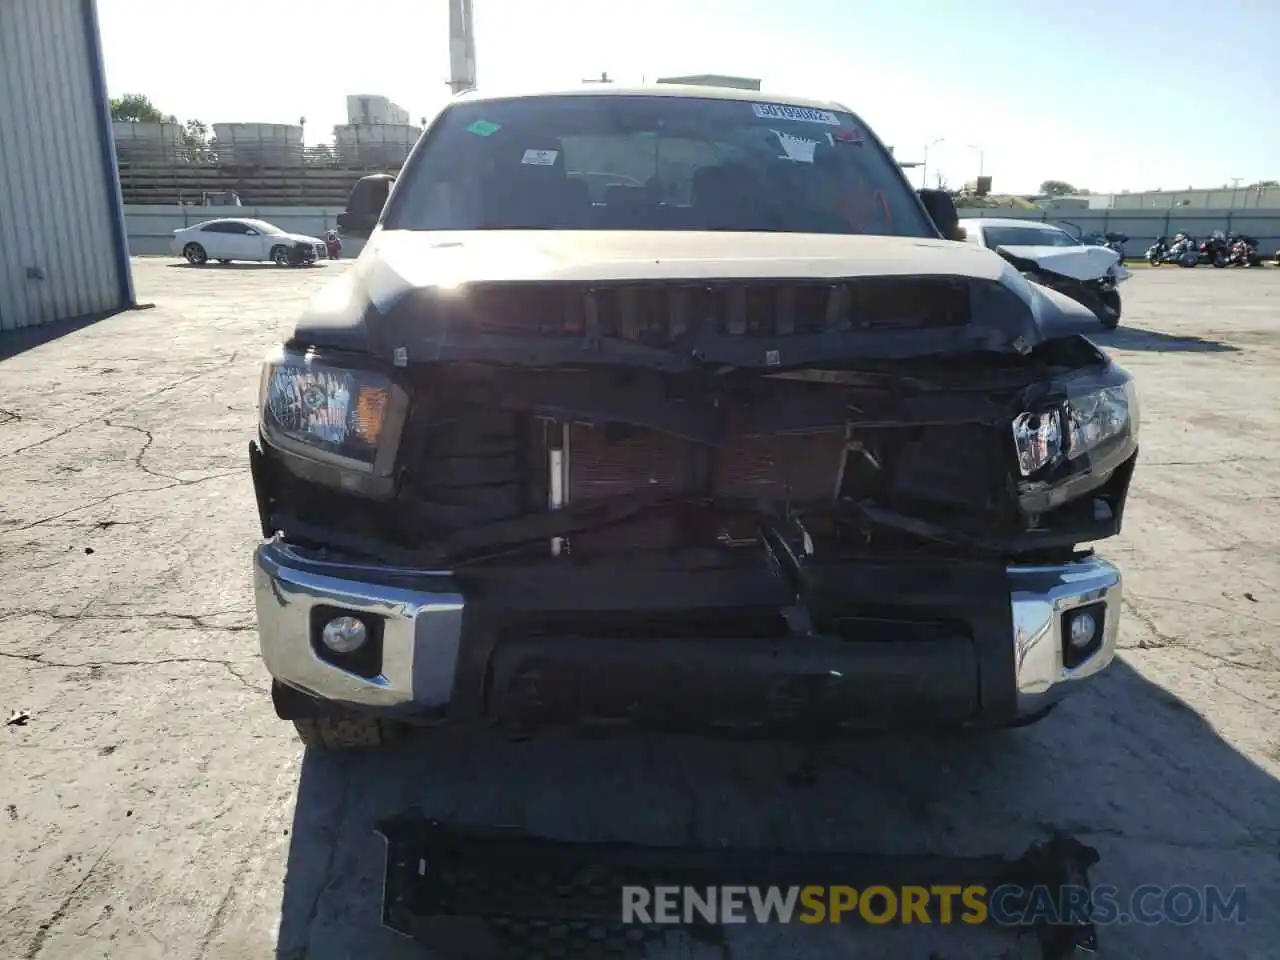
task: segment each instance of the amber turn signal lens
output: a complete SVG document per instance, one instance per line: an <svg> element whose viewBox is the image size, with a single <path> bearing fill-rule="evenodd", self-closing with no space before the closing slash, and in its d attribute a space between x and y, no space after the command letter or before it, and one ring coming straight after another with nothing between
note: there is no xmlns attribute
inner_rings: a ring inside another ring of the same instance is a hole
<svg viewBox="0 0 1280 960"><path fill-rule="evenodd" d="M382 426L390 398L389 391L384 388L361 386L358 393L354 421L355 431L360 438L370 445L376 445L380 436Z"/></svg>

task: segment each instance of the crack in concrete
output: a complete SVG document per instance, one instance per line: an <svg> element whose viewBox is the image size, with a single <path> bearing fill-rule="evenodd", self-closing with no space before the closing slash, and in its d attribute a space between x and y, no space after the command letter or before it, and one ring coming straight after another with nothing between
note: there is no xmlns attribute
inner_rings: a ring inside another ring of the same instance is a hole
<svg viewBox="0 0 1280 960"><path fill-rule="evenodd" d="M1147 643L1141 642L1129 649L1145 649L1160 648L1177 645L1178 638L1166 634L1161 630L1152 617L1137 607L1127 595L1122 600L1123 607L1128 609L1132 615L1151 631L1160 643Z"/></svg>
<svg viewBox="0 0 1280 960"><path fill-rule="evenodd" d="M26 616L37 617L57 621L102 620L139 620L170 619L188 622L201 629L228 632L247 632L257 629L257 622L225 625L213 624L204 621L217 617L253 613L252 609L240 608L197 614L191 614L162 611L127 613L87 613L95 601L91 601L82 611L71 613L38 609L22 609L6 612L0 616L0 622Z"/></svg>
<svg viewBox="0 0 1280 960"><path fill-rule="evenodd" d="M1215 610L1230 615L1255 620L1273 627L1280 627L1280 623L1261 616L1237 609L1209 602L1180 597L1144 596L1129 594L1135 600L1177 603Z"/></svg>
<svg viewBox="0 0 1280 960"><path fill-rule="evenodd" d="M262 692L260 687L256 686L239 672L231 661L224 661L223 665L231 676L247 689L253 692L258 693Z"/></svg>
<svg viewBox="0 0 1280 960"><path fill-rule="evenodd" d="M1124 607L1156 636L1159 642L1139 642L1135 644L1119 644L1117 650L1160 650L1173 649L1202 657L1238 669L1263 673L1274 673L1280 668L1257 664L1252 664L1187 644L1180 638L1163 633L1150 615L1140 610L1128 595L1121 600ZM1199 605L1213 607L1212 603ZM1150 598L1160 600L1169 598ZM1185 601L1189 603L1198 603L1195 601ZM1223 610L1229 613L1235 612Z"/></svg>
<svg viewBox="0 0 1280 960"><path fill-rule="evenodd" d="M247 471L243 469L222 472L191 480L177 480L159 487L139 488L119 491L78 506L70 508L60 513L43 518L15 528L10 532L20 532L50 523L77 512L94 507L119 497L137 493L152 493L171 489L181 486L191 486L226 477L246 475Z"/></svg>
<svg viewBox="0 0 1280 960"><path fill-rule="evenodd" d="M300 956L304 958L310 954L312 930L319 917L321 901L330 888L335 879L334 874L338 851L345 829L351 793L351 763L348 758L341 758L342 762L339 772L342 778L342 790L333 824L333 829L321 882L309 910L304 927L305 939Z"/></svg>
<svg viewBox="0 0 1280 960"><path fill-rule="evenodd" d="M207 955L213 940L223 927L227 921L234 892L239 886L249 867L250 860L254 851L252 849L241 859L220 901L201 941L197 958L203 958Z"/></svg>
<svg viewBox="0 0 1280 960"><path fill-rule="evenodd" d="M1236 688L1223 682L1221 678L1216 675L1212 675L1211 679L1214 685L1235 695L1254 705L1273 713L1280 714L1280 705L1267 702L1251 695L1242 692Z"/></svg>
<svg viewBox="0 0 1280 960"><path fill-rule="evenodd" d="M1217 654L1181 643L1174 643L1155 645L1149 644L1145 646L1140 644L1124 645L1118 645L1117 649L1121 651L1140 650L1175 650L1199 656L1241 670L1265 673L1275 673L1277 668L1263 665L1247 663L1221 654Z"/></svg>
<svg viewBox="0 0 1280 960"><path fill-rule="evenodd" d="M170 480L179 483L183 482L178 477L152 469L143 462L147 453L154 442L154 434L149 430L131 425L114 423L110 418L104 418L102 422L109 427L128 430L142 434L145 438L142 447L132 459L133 464L136 468L149 475L162 479Z"/></svg>
<svg viewBox="0 0 1280 960"><path fill-rule="evenodd" d="M13 411L4 408L0 408L0 422L0 426L12 422L19 422L23 419L21 415Z"/></svg>
<svg viewBox="0 0 1280 960"><path fill-rule="evenodd" d="M42 950L51 931L66 915L79 893L97 870L115 842L113 838L84 875L58 906L48 920L40 924L36 933L24 956L24 960L34 960Z"/></svg>
<svg viewBox="0 0 1280 960"><path fill-rule="evenodd" d="M1172 460L1168 461L1141 461L1140 466L1144 468L1151 467L1174 466L1201 466L1240 463L1273 463L1280 462L1277 458L1259 455L1255 456L1249 455L1233 455L1218 459L1195 461Z"/></svg>
<svg viewBox="0 0 1280 960"><path fill-rule="evenodd" d="M108 411L108 415L113 415L133 408L148 400L184 385L209 373L230 367L238 357L239 350L235 350L222 361L208 366L195 373L188 375L141 396L129 403L123 404ZM19 454L46 444L99 420L99 415L73 424L50 436L23 446L11 449L0 454L0 459Z"/></svg>
<svg viewBox="0 0 1280 960"><path fill-rule="evenodd" d="M64 669L73 669L101 667L132 667L174 664L196 663L221 666L239 683L251 692L262 693L261 688L255 685L235 669L236 661L202 657L173 657L150 660L88 660L80 662L72 662L48 659L43 653L17 653L0 651L0 658L19 660L45 667Z"/></svg>

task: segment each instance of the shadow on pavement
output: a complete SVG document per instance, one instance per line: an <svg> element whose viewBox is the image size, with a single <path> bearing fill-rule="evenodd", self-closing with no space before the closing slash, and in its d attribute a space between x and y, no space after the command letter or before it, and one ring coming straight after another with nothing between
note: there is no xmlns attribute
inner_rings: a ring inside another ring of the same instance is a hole
<svg viewBox="0 0 1280 960"><path fill-rule="evenodd" d="M166 264L168 268L208 271L251 270L279 270L283 268L273 262L264 261L258 262L234 261L225 264L213 261L202 264L193 264L183 261ZM293 265L291 269L311 268L323 266L323 262Z"/></svg>
<svg viewBox="0 0 1280 960"><path fill-rule="evenodd" d="M87 327L133 308L92 314L81 317L7 331L0 333L0 360L5 360Z"/></svg>
<svg viewBox="0 0 1280 960"><path fill-rule="evenodd" d="M1125 326L1121 326L1113 331L1103 331L1090 337L1099 345L1126 350L1162 352L1239 352L1239 347L1223 341L1192 336L1178 336L1160 332Z"/></svg>
<svg viewBox="0 0 1280 960"><path fill-rule="evenodd" d="M442 957L379 927L383 843L373 832L375 821L414 805L443 822L515 826L553 838L749 848L1016 856L1055 829L1072 834L1102 853L1091 881L1118 886L1121 900L1139 884L1246 887L1248 924L1116 925L1099 929L1102 954L1119 957L1210 958L1266 955L1280 934L1280 914L1268 909L1280 887L1276 826L1280 821L1280 783L1224 741L1186 704L1121 662L1035 727L989 734L933 738L882 736L813 747L641 737L608 741L553 735L522 744L428 734L393 750L357 756L308 752L302 766L277 945L277 960ZM729 927L725 945L713 947L671 936L648 957L765 957L991 956L990 945L977 952L973 928L905 927ZM989 931L1002 949L1015 945L1013 936Z"/></svg>

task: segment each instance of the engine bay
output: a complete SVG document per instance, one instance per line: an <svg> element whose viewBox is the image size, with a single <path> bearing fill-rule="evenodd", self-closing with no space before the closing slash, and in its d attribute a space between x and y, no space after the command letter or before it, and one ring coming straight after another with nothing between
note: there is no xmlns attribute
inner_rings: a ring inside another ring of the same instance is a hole
<svg viewBox="0 0 1280 960"><path fill-rule="evenodd" d="M305 480L267 455L258 455L264 532L349 553L466 565L498 557L591 558L680 549L757 549L768 535L780 537L790 552L834 558L899 552L999 556L1069 556L1076 545L1117 531L1132 462L1087 496L1029 516L1019 498L1019 476L1009 425L1031 390L1058 369L1086 364L1094 349L1085 342L1060 341L1030 357L953 358L921 364L793 369L773 374L727 368L676 374L633 368L572 367L536 368L473 362L416 365L410 372L413 401L398 445L394 497L373 501Z"/></svg>

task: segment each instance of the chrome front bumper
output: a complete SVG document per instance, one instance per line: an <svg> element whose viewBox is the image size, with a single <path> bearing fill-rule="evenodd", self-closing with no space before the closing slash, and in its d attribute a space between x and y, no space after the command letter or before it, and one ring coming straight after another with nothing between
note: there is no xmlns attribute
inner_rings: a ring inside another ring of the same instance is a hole
<svg viewBox="0 0 1280 960"><path fill-rule="evenodd" d="M445 573L372 565L341 564L310 559L279 540L262 543L256 552L254 577L261 649L266 668L278 682L321 700L395 714L424 713L449 705L462 642L464 598ZM1013 628L1011 661L1015 675L1017 716L1032 716L1060 698L1074 682L1096 675L1114 659L1121 602L1121 578L1116 566L1091 557L1068 565L1008 567ZM317 620L352 610L382 619L382 670L377 677L363 677L324 660L314 645ZM1104 604L1103 638L1097 650L1073 668L1063 664L1062 616L1078 606Z"/></svg>
<svg viewBox="0 0 1280 960"><path fill-rule="evenodd" d="M323 700L391 711L438 708L450 702L462 631L463 596L448 589L447 578L425 577L428 582L439 579L440 591L395 585L399 582L423 582L425 572L314 561L278 540L260 544L255 555L254 584L261 650L266 669L281 683ZM382 619L382 674L369 679L323 660L313 646L313 610L331 608L368 614Z"/></svg>
<svg viewBox="0 0 1280 960"><path fill-rule="evenodd" d="M1072 682L1093 676L1109 665L1115 656L1122 595L1122 579L1118 568L1104 560L1095 557L1069 564L1042 566L1015 566L1008 568L1013 624L1014 664L1017 689L1017 711L1020 716L1033 715L1061 698ZM1077 665L1068 668L1064 663L1062 629L1063 613L1093 603L1104 603L1103 637L1097 650Z"/></svg>

